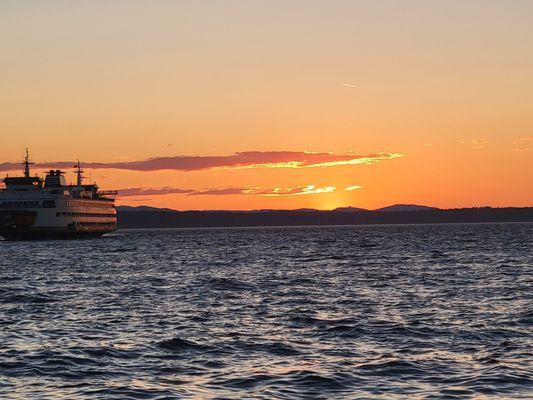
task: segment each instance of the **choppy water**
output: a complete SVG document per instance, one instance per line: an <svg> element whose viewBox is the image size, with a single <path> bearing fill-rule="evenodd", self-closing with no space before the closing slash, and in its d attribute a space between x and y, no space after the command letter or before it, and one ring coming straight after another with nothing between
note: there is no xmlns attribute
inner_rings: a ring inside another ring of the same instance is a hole
<svg viewBox="0 0 533 400"><path fill-rule="evenodd" d="M532 299L533 245L533 224L391 226L124 231L98 240L41 242L0 242L0 398L45 398L166 399L186 397L210 398L458 398L483 397L524 398L533 397L533 303Z"/></svg>

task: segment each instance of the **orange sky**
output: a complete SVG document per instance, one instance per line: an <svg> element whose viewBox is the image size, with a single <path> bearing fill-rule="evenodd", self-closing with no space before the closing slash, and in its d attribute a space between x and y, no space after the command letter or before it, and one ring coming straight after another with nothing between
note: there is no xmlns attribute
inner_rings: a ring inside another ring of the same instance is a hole
<svg viewBox="0 0 533 400"><path fill-rule="evenodd" d="M229 166L188 171L176 168L147 171L111 168L92 168L92 176L103 188L126 189L125 194L149 190L145 196L120 196L119 204L164 206L179 209L332 208L342 206L373 208L394 203L419 203L441 207L533 206L533 3L529 1L234 1L132 1L4 1L0 9L0 163L17 162L28 145L36 162L81 161L112 164L175 156L229 157L239 152L263 152L267 163L249 168ZM306 151L356 157L388 153L401 156L339 166L318 165L293 168L272 168L271 151L292 152L302 159Z"/></svg>

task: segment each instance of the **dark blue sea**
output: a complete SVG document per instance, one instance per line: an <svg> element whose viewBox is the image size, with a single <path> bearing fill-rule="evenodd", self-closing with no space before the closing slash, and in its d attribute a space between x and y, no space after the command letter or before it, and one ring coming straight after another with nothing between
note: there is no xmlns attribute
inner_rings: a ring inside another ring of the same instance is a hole
<svg viewBox="0 0 533 400"><path fill-rule="evenodd" d="M392 399L533 398L533 224L474 224L470 225L437 225L120 231L97 240L22 242L0 241L0 399L52 399L301 398Z"/></svg>

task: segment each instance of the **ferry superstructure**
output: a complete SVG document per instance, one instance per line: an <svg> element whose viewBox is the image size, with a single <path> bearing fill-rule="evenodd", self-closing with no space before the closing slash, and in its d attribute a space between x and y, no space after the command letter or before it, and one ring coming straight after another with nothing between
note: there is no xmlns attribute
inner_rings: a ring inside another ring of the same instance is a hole
<svg viewBox="0 0 533 400"><path fill-rule="evenodd" d="M114 203L117 192L113 191L100 191L96 184L83 184L83 171L79 162L75 165L77 180L75 185L67 185L63 170L49 170L44 179L30 175L31 162L27 149L23 164L24 176L16 177L6 177L3 181L5 188L0 189L0 236L10 240L21 240L59 238L89 238L98 237L106 233L112 232L117 229L117 217Z"/></svg>

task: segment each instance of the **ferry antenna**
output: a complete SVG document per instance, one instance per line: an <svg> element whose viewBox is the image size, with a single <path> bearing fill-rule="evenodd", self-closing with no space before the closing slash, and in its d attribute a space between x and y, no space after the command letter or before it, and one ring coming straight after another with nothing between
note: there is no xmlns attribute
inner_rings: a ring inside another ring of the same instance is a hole
<svg viewBox="0 0 533 400"><path fill-rule="evenodd" d="M80 187L82 186L83 173L84 171L81 167L81 165L79 159L77 160L77 164L72 167L76 169L77 179L77 186Z"/></svg>
<svg viewBox="0 0 533 400"><path fill-rule="evenodd" d="M29 178L30 176L30 165L34 165L35 163L30 161L29 150L27 147L25 150L25 156L23 161L22 164L24 168L24 174L25 178Z"/></svg>

